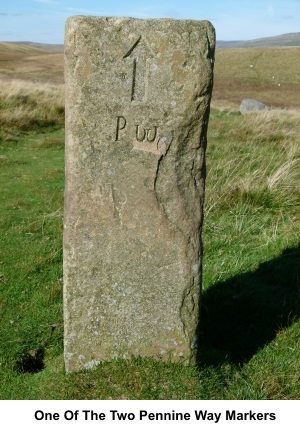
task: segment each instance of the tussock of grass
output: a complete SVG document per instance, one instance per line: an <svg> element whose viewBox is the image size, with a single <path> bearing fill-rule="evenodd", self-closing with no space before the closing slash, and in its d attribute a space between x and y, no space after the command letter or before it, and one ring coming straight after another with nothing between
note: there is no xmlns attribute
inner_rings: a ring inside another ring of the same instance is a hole
<svg viewBox="0 0 300 430"><path fill-rule="evenodd" d="M247 203L261 209L281 206L281 204L291 206L299 204L300 194L300 111L272 110L261 113L243 116L236 114L230 115L216 111L212 113L210 131L211 144L208 148L208 168L213 162L213 167L208 172L208 178L206 196L206 207L207 213L219 207L227 207L234 206L238 203ZM221 159L219 149L221 144L223 149Z"/></svg>
<svg viewBox="0 0 300 430"><path fill-rule="evenodd" d="M0 138L5 139L9 139L11 135L39 127L43 127L57 125L63 125L64 121L64 90L63 85L54 84L36 83L18 80L0 81L0 123L1 131Z"/></svg>
<svg viewBox="0 0 300 430"><path fill-rule="evenodd" d="M209 142L207 154L206 211L204 223L204 293L202 299L202 319L200 327L200 363L227 378L220 385L220 398L255 399L299 399L300 378L297 369L299 359L300 299L299 269L300 265L300 253L298 232L300 227L300 121L300 112L295 110L275 110L243 116L237 113L212 110L209 128Z"/></svg>

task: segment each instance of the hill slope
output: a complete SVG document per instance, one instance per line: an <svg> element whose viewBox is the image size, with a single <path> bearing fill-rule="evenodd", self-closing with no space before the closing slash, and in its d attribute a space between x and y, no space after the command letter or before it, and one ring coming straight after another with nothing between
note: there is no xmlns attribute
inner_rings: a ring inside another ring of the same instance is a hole
<svg viewBox="0 0 300 430"><path fill-rule="evenodd" d="M300 47L273 47L271 48L262 48L216 49L215 73L213 99L218 102L227 101L239 105L242 99L247 98L254 98L259 100L270 106L277 107L300 108Z"/></svg>
<svg viewBox="0 0 300 430"><path fill-rule="evenodd" d="M18 79L46 81L61 83L63 82L63 54L43 49L39 47L22 43L6 43L2 42L0 45L0 79Z"/></svg>
<svg viewBox="0 0 300 430"><path fill-rule="evenodd" d="M64 51L64 45L62 44L54 44L40 43L25 41L21 42L4 42L8 44L21 45L26 45L30 47L40 48L41 49L47 51L53 52L60 53Z"/></svg>
<svg viewBox="0 0 300 430"><path fill-rule="evenodd" d="M213 103L217 106L238 108L242 98L254 98L260 100L269 106L278 107L288 107L300 108L300 47L267 47L228 49L216 49L215 73L213 99ZM63 83L63 54L44 49L32 45L8 43L0 43L0 79L19 79L42 82Z"/></svg>
<svg viewBox="0 0 300 430"><path fill-rule="evenodd" d="M292 46L300 46L300 32L295 33L289 33L277 36L271 37L261 38L252 40L244 41L217 41L217 48L240 48L245 47L243 48L250 47L272 47L277 46L275 47Z"/></svg>

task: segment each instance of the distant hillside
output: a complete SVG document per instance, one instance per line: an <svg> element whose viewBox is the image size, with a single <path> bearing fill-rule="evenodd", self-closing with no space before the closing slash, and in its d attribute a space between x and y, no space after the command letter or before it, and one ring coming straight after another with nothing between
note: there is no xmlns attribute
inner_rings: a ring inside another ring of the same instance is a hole
<svg viewBox="0 0 300 430"><path fill-rule="evenodd" d="M0 79L23 79L33 81L42 81L59 83L63 83L63 50L58 50L57 48L49 49L49 46L53 48L53 45L35 44L28 42L20 43L4 42L0 43Z"/></svg>
<svg viewBox="0 0 300 430"><path fill-rule="evenodd" d="M217 41L217 48L237 48L258 47L274 47L279 46L277 47L292 46L300 46L300 32L296 33L289 33L277 36L257 39L246 41Z"/></svg>
<svg viewBox="0 0 300 430"><path fill-rule="evenodd" d="M236 48L259 47L271 47L296 46L300 46L300 32L295 33L289 33L277 36L248 40L227 41L217 40L217 48ZM2 42L8 44L29 46L41 49L48 52L59 53L63 52L64 48L64 44L51 44L24 41L20 42Z"/></svg>
<svg viewBox="0 0 300 430"><path fill-rule="evenodd" d="M62 44L54 44L38 43L26 41L21 41L23 42L0 42L2 45L2 43L16 45L20 45L29 46L47 51L54 52L63 52L64 48L64 45Z"/></svg>
<svg viewBox="0 0 300 430"><path fill-rule="evenodd" d="M35 47L24 43L24 44L5 42L0 43L0 60L2 64L6 61L20 61L25 57L29 56L40 55L44 53L45 53L45 51Z"/></svg>
<svg viewBox="0 0 300 430"><path fill-rule="evenodd" d="M217 49L215 58L214 81L213 100L225 100L239 105L244 98L253 98L261 101L269 106L276 107L300 108L300 46L283 46L281 47L262 47L222 49Z"/></svg>
<svg viewBox="0 0 300 430"><path fill-rule="evenodd" d="M239 49L230 49L227 41L226 49L216 49L214 79L213 102L214 106L228 106L228 108L238 108L243 98L252 98L257 99L272 107L300 108L300 46L292 46L287 44L293 37L285 35L278 38L267 38L278 44L280 38L281 44L285 40L286 46L270 46L266 47L258 45L250 49L239 46ZM19 79L37 82L48 82L62 84L64 80L64 64L63 45L50 45L30 43L7 43L0 43L0 80ZM295 36L293 44L297 40ZM300 32L295 34L299 36Z"/></svg>

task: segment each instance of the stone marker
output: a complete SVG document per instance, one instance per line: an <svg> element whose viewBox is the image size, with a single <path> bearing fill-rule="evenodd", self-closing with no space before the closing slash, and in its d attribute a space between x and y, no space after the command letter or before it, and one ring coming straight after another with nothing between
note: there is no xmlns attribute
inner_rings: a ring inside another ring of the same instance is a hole
<svg viewBox="0 0 300 430"><path fill-rule="evenodd" d="M243 99L240 106L240 111L243 115L248 113L255 112L268 109L266 105L263 103L254 99Z"/></svg>
<svg viewBox="0 0 300 430"><path fill-rule="evenodd" d="M64 233L64 304L65 326L65 362L67 371L93 367L99 362L119 357L139 356L186 362L194 361L196 353L196 334L199 316L199 299L201 283L201 231L203 211L206 135L211 97L215 38L213 26L205 21L160 19L142 20L127 18L73 17L67 20L65 48L66 112L66 179Z"/></svg>

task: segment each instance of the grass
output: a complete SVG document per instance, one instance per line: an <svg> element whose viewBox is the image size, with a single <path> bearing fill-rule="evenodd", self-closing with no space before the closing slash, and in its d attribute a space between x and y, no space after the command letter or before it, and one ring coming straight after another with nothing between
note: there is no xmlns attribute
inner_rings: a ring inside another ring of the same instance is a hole
<svg viewBox="0 0 300 430"><path fill-rule="evenodd" d="M199 356L203 364L224 367L225 363L236 370L230 381L231 398L299 398L300 380L298 368L300 334L299 313L300 285L299 278L300 248L297 233L299 228L300 178L299 111L276 110L247 116L217 111L212 112L209 135L210 141L207 154L208 164L208 175L206 191L204 290L202 305L202 317L200 343L204 346Z"/></svg>
<svg viewBox="0 0 300 430"><path fill-rule="evenodd" d="M10 81L0 81L0 140L18 140L18 136L22 131L29 130L35 127L56 126L58 125L62 127L64 124L64 91L62 85L43 83L35 83L19 80L12 80Z"/></svg>
<svg viewBox="0 0 300 430"><path fill-rule="evenodd" d="M1 197L0 212L0 363L0 399L299 399L300 385L299 367L300 357L299 283L300 249L297 233L300 228L300 131L299 110L284 109L243 116L231 109L213 109L210 117L207 158L206 208L203 239L205 244L204 279L199 339L200 347L197 366L184 366L147 359L118 360L100 365L93 371L65 374L63 359L62 269L62 230L64 175L64 143L62 89L60 85L14 81L0 91L1 114L0 165Z"/></svg>
<svg viewBox="0 0 300 430"><path fill-rule="evenodd" d="M6 81L13 79L25 80L31 82L50 82L58 84L63 84L63 53L53 52L22 44L6 43L0 43L0 78Z"/></svg>
<svg viewBox="0 0 300 430"><path fill-rule="evenodd" d="M300 105L299 95L300 89L300 47L277 47L275 48L249 48L227 49L220 49L216 51L215 75L214 90L214 99L218 107L231 102L237 109L244 98L251 98L260 100L270 107L289 108L295 108L299 109Z"/></svg>

